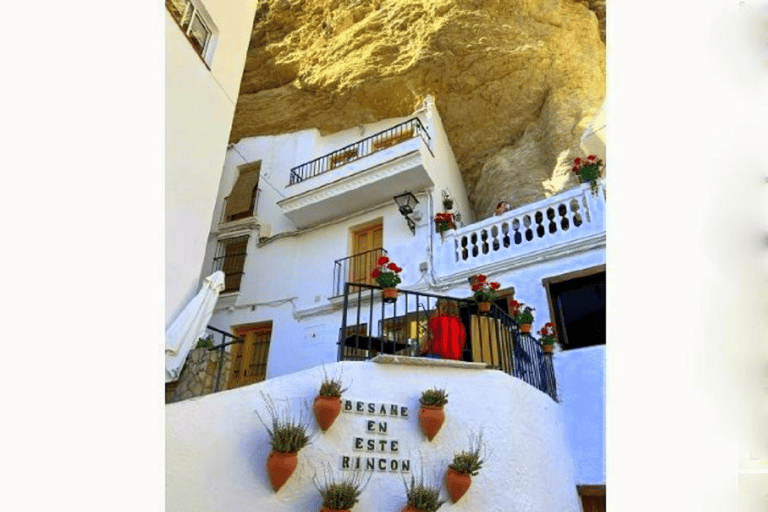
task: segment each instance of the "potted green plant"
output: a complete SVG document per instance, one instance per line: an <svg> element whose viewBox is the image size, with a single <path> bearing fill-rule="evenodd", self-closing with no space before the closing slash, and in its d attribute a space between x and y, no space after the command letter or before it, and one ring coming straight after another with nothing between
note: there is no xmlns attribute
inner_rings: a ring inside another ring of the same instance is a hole
<svg viewBox="0 0 768 512"><path fill-rule="evenodd" d="M314 399L313 411L318 424L323 431L327 431L333 423L340 412L341 408L341 395L347 389L342 389L342 383L340 378L329 378L324 369L324 377L321 383L318 396Z"/></svg>
<svg viewBox="0 0 768 512"><path fill-rule="evenodd" d="M309 443L308 424L304 419L303 414L299 414L298 418L291 417L287 411L280 416L270 398L264 398L270 420L269 426L256 411L257 416L265 427L270 437L271 452L267 460L267 470L273 489L277 492L292 475L298 463L297 453Z"/></svg>
<svg viewBox="0 0 768 512"><path fill-rule="evenodd" d="M453 214L449 212L441 212L436 214L435 219L434 219L436 231L442 235L446 231L450 229L455 229L456 227Z"/></svg>
<svg viewBox="0 0 768 512"><path fill-rule="evenodd" d="M596 196L598 192L597 180L603 175L604 165L602 160L593 155L589 155L586 159L575 158L572 170L577 176L580 183L589 183L593 194Z"/></svg>
<svg viewBox="0 0 768 512"><path fill-rule="evenodd" d="M199 337L195 346L195 349L202 349L200 348L208 349L213 348L213 335L209 334L208 336L204 337Z"/></svg>
<svg viewBox="0 0 768 512"><path fill-rule="evenodd" d="M553 352L555 342L557 341L557 335L554 326L551 322L547 322L539 331L540 339L539 341L542 347L544 353L549 354Z"/></svg>
<svg viewBox="0 0 768 512"><path fill-rule="evenodd" d="M422 476L417 483L414 476L411 477L410 485L405 480L407 503L402 512L435 512L446 502L440 499L440 490L438 486L425 483Z"/></svg>
<svg viewBox="0 0 768 512"><path fill-rule="evenodd" d="M530 333L531 325L534 319L532 312L536 309L515 300L510 300L508 303L511 315L519 326L521 332L526 333Z"/></svg>
<svg viewBox="0 0 768 512"><path fill-rule="evenodd" d="M364 480L361 472L355 471L338 482L326 473L324 484L320 485L313 476L313 483L318 490L322 498L322 507L320 512L349 512L359 500L359 498L370 480L372 473L368 474L368 479Z"/></svg>
<svg viewBox="0 0 768 512"><path fill-rule="evenodd" d="M378 285L382 287L382 294L384 302L395 302L397 295L397 285L402 282L399 274L403 269L398 266L393 262L391 262L387 256L380 256L377 262L377 267L371 272L371 277L375 279Z"/></svg>
<svg viewBox="0 0 768 512"><path fill-rule="evenodd" d="M483 274L479 274L470 279L472 283L471 288L473 292L473 297L478 305L478 309L480 313L487 313L490 309L492 303L498 295L497 291L500 287L500 283L487 281L487 277Z"/></svg>
<svg viewBox="0 0 768 512"><path fill-rule="evenodd" d="M451 499L455 503L464 495L471 485L471 476L476 476L486 461L485 453L485 445L482 438L482 431L475 437L470 437L470 446L469 450L455 453L453 460L450 464L445 476L446 488Z"/></svg>
<svg viewBox="0 0 768 512"><path fill-rule="evenodd" d="M443 409L444 405L448 403L448 395L445 389L441 388L432 388L423 391L420 400L419 423L422 430L430 441L433 439L440 429L445 419L445 414Z"/></svg>

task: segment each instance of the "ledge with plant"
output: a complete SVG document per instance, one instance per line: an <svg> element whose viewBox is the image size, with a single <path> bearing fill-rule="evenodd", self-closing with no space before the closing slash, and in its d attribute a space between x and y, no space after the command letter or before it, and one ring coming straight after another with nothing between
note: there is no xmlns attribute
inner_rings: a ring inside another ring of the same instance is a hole
<svg viewBox="0 0 768 512"><path fill-rule="evenodd" d="M310 439L308 434L309 426L302 413L296 419L286 411L282 415L278 413L271 398L263 396L270 421L268 425L256 410L257 416L268 432L270 439L271 451L267 461L267 470L273 489L277 492L288 480L298 465L298 452L309 443Z"/></svg>
<svg viewBox="0 0 768 512"><path fill-rule="evenodd" d="M397 295L397 290L396 286L401 283L401 279L398 274L403 270L386 256L380 256L377 261L377 267L372 271L371 276L377 283L377 284L383 288L382 295L385 302L395 302Z"/></svg>
<svg viewBox="0 0 768 512"><path fill-rule="evenodd" d="M510 300L508 303L510 314L518 325L522 333L530 333L531 325L534 321L533 312L536 309L515 300Z"/></svg>
<svg viewBox="0 0 768 512"><path fill-rule="evenodd" d="M476 476L487 459L486 454L486 448L481 431L477 436L471 436L469 450L456 453L446 473L445 478L446 487L451 500L455 503L464 495L471 485L472 480L471 477Z"/></svg>
<svg viewBox="0 0 768 512"><path fill-rule="evenodd" d="M448 402L448 395L445 389L441 388L432 388L423 391L420 400L421 407L419 413L419 424L426 437L431 441L439 431L445 419L445 414L443 408Z"/></svg>
<svg viewBox="0 0 768 512"><path fill-rule="evenodd" d="M487 313L490 309L492 303L498 296L497 290L500 288L500 283L496 282L489 282L486 276L482 274L471 277L471 288L473 292L473 297L478 305L478 309L480 313Z"/></svg>
<svg viewBox="0 0 768 512"><path fill-rule="evenodd" d="M551 354L554 349L554 345L557 340L557 336L555 328L552 322L547 322L537 333L541 336L539 341L545 354Z"/></svg>
<svg viewBox="0 0 768 512"><path fill-rule="evenodd" d="M597 180L602 177L604 168L603 161L594 155L590 155L585 159L575 158L572 170L577 176L580 183L589 183L593 194L596 196L598 192Z"/></svg>

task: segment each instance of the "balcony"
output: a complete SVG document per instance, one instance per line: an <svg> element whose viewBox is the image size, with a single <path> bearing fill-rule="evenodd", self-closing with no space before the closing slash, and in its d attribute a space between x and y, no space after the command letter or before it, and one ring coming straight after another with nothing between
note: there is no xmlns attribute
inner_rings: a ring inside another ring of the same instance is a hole
<svg viewBox="0 0 768 512"><path fill-rule="evenodd" d="M427 153L432 156L430 136L418 118L414 118L291 169L289 183L285 190L290 195L277 203L285 214L299 227L307 227L387 201L404 190L416 190L435 185L423 165L423 158Z"/></svg>
<svg viewBox="0 0 768 512"><path fill-rule="evenodd" d="M480 314L474 301L399 289L397 301L388 305L381 300L381 288L373 285L346 283L344 287L344 298L338 346L338 361L359 361L371 359L383 354L392 356L419 357L419 346L424 347L427 339L429 318L435 313L438 301L448 301L454 303L466 332L466 342L461 353L461 361L481 364L499 370L523 381L557 400L555 377L551 354L544 353L537 339L529 334L520 331L517 324L501 309L495 304L487 314Z"/></svg>
<svg viewBox="0 0 768 512"><path fill-rule="evenodd" d="M258 206L259 197L261 190L258 188L254 188L251 198L249 210L232 215L227 215L227 202L229 197L224 198L221 210L221 214L219 219L218 228L213 232L218 233L225 233L247 229L253 229L261 223L256 215Z"/></svg>
<svg viewBox="0 0 768 512"><path fill-rule="evenodd" d="M343 294L344 288L344 283L348 281L357 283L374 284L375 282L370 276L371 270L377 267L377 261L380 256L387 255L387 251L382 248L377 248L372 250L339 259L334 262L333 283L333 292L332 297L337 297Z"/></svg>
<svg viewBox="0 0 768 512"><path fill-rule="evenodd" d="M497 264L509 269L510 259L516 265L538 260L544 255L554 255L561 251L585 250L605 244L605 186L600 182L597 196L592 193L588 183L548 198L507 212L455 230L446 232L438 249L440 270L446 276L459 270Z"/></svg>

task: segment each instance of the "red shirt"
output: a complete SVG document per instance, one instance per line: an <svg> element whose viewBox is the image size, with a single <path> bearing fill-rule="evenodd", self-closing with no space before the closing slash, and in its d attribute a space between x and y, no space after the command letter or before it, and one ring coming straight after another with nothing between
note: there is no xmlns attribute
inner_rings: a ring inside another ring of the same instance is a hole
<svg viewBox="0 0 768 512"><path fill-rule="evenodd" d="M460 360L463 347L466 340L466 332L464 326L458 317L439 314L431 318L428 323L428 327L432 334L432 341L430 352L441 356L446 359Z"/></svg>

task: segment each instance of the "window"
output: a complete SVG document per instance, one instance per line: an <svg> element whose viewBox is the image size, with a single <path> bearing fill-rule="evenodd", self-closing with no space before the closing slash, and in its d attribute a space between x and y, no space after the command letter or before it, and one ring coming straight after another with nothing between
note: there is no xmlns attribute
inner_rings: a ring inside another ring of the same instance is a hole
<svg viewBox="0 0 768 512"><path fill-rule="evenodd" d="M232 367L227 389L231 389L266 380L266 372L272 327L271 321L241 327L237 327L233 330L237 336L244 339L244 342L232 345Z"/></svg>
<svg viewBox="0 0 768 512"><path fill-rule="evenodd" d="M605 266L565 275L544 280L544 285L548 289L551 317L556 326L559 340L564 350L586 347L606 343L605 327L606 321L605 309L606 305Z"/></svg>
<svg viewBox="0 0 768 512"><path fill-rule="evenodd" d="M208 66L212 58L214 34L215 30L212 21L205 11L195 3L190 0L165 0L167 10L175 20L193 47Z"/></svg>
<svg viewBox="0 0 768 512"><path fill-rule="evenodd" d="M220 241L217 253L218 253L214 260L213 271L222 270L225 275L225 287L222 293L237 291L240 289L241 280L246 256L246 252L249 236L246 235L227 239Z"/></svg>
<svg viewBox="0 0 768 512"><path fill-rule="evenodd" d="M228 222L234 220L252 216L254 214L257 198L261 161L257 161L244 165L238 167L239 173L238 177L229 195L225 200L224 217L223 221Z"/></svg>
<svg viewBox="0 0 768 512"><path fill-rule="evenodd" d="M372 270L376 267L378 258L383 254L382 246L383 232L383 228L382 221L379 219L374 223L352 230L352 248L349 281L355 283L361 283L375 285L375 281L370 275Z"/></svg>

